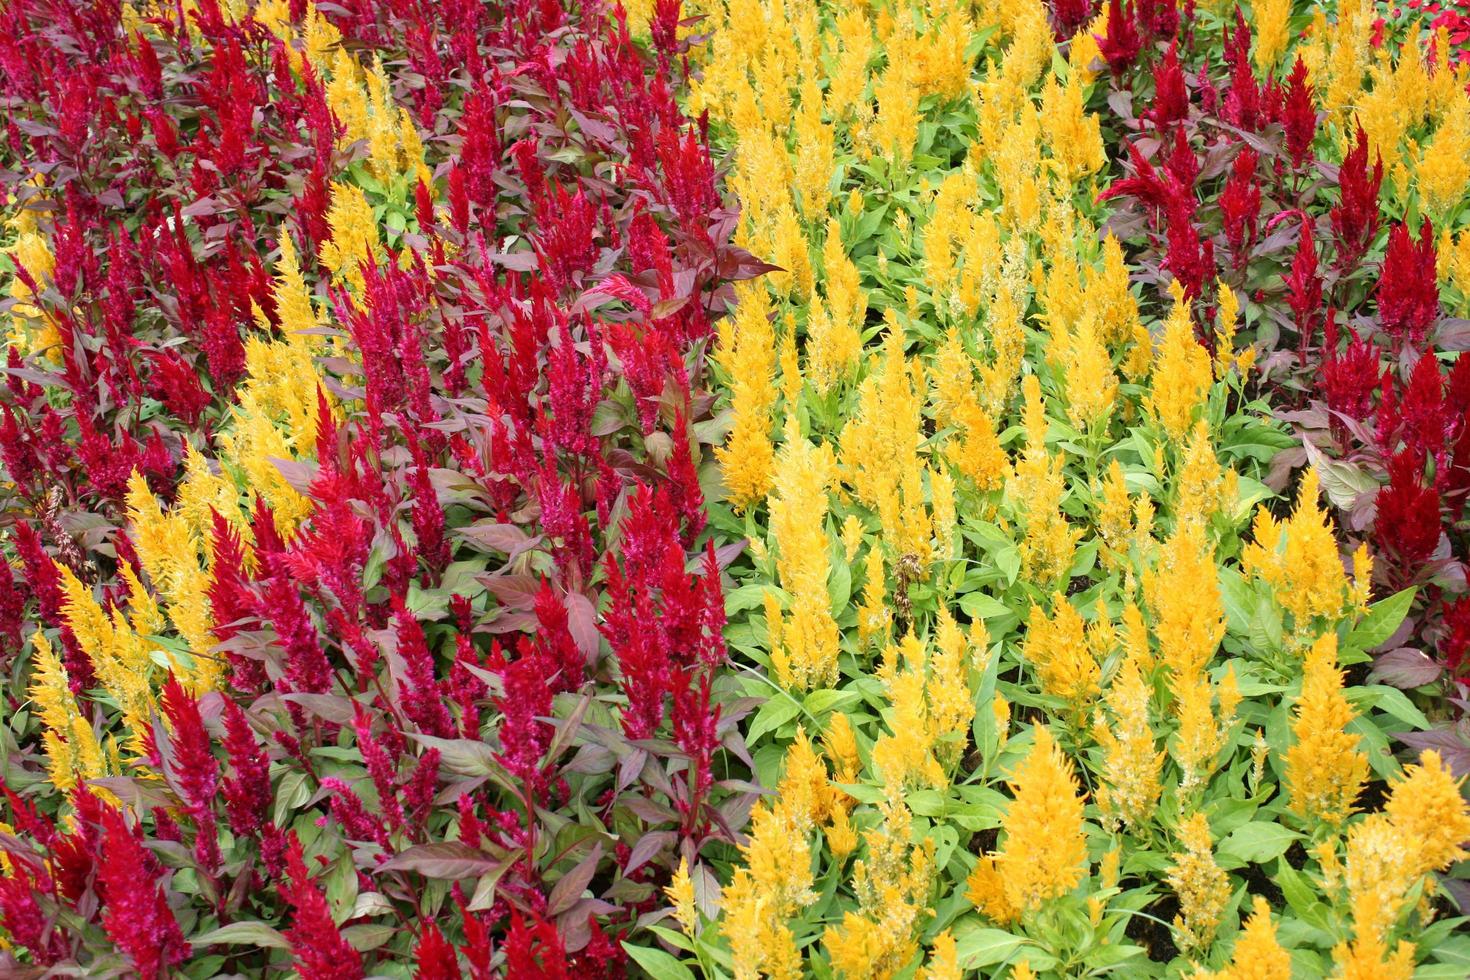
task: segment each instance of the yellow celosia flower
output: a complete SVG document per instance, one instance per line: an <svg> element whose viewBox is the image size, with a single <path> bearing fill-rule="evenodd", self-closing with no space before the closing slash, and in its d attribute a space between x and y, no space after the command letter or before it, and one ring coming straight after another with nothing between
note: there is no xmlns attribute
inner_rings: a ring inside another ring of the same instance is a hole
<svg viewBox="0 0 1470 980"><path fill-rule="evenodd" d="M1071 527L1060 508L1065 491L1063 472L1065 461L1061 455L1052 455L1046 448L1045 440L1048 425L1038 380L1034 374L1024 379L1026 447L1021 462L1015 467L1011 492L1026 514L1026 536L1020 547L1023 568L1032 581L1042 585L1053 585L1061 581L1071 567L1076 545L1083 532Z"/></svg>
<svg viewBox="0 0 1470 980"><path fill-rule="evenodd" d="M673 876L669 885L665 887L664 891L673 908L675 917L686 935L695 936L698 931L698 916L695 906L694 888L689 873L687 860L681 857L680 863Z"/></svg>
<svg viewBox="0 0 1470 980"><path fill-rule="evenodd" d="M1414 974L1415 945L1408 942L1395 943L1391 953L1381 938L1371 935L1356 938L1353 942L1340 944L1333 949L1333 960L1336 970L1334 976L1344 980L1411 980Z"/></svg>
<svg viewBox="0 0 1470 980"><path fill-rule="evenodd" d="M946 781L944 772L933 752L939 732L931 716L926 694L925 654L923 646L911 633L900 641L899 647L903 668L885 679L888 699L891 705L890 734L881 735L873 747L873 763L892 796L900 796L905 789L916 785L943 786Z"/></svg>
<svg viewBox="0 0 1470 980"><path fill-rule="evenodd" d="M1158 423L1172 439L1179 440L1192 428L1196 414L1205 401L1212 379L1210 356L1195 339L1188 303L1179 297L1166 323L1158 357L1153 365L1151 391L1147 398L1150 411Z"/></svg>
<svg viewBox="0 0 1470 980"><path fill-rule="evenodd" d="M1402 779L1394 783L1384 810L1399 832L1415 844L1411 867L1420 874L1444 868L1466 856L1465 842L1470 841L1470 809L1461 793L1461 780L1456 780L1437 752L1428 749L1422 753L1418 764L1406 766Z"/></svg>
<svg viewBox="0 0 1470 980"><path fill-rule="evenodd" d="M33 666L29 696L39 710L40 719L45 727L42 737L47 756L50 782L60 793L69 794L81 781L106 775L99 746L92 728L81 715L71 691L68 673L44 634L38 631L32 636Z"/></svg>
<svg viewBox="0 0 1470 980"><path fill-rule="evenodd" d="M1113 721L1110 726L1101 716L1094 726L1094 736L1106 754L1101 774L1103 782L1095 794L1099 807L1113 822L1135 829L1142 829L1152 817L1161 789L1159 780L1165 754L1157 748L1154 734L1149 724L1150 689L1136 657L1127 656L1104 696Z"/></svg>
<svg viewBox="0 0 1470 980"><path fill-rule="evenodd" d="M812 303L806 348L809 378L820 393L847 376L861 357L861 329L867 315L867 299L861 288L858 270L843 251L838 220L833 218L828 221L826 240L823 252L825 305L819 301Z"/></svg>
<svg viewBox="0 0 1470 980"><path fill-rule="evenodd" d="M82 649L88 655L99 680L120 707L123 720L130 730L128 746L135 756L146 755L146 738L151 728L154 700L149 678L151 670L150 647L131 627L121 612L114 610L110 615L101 608L88 588L80 582L69 567L57 565L65 598L61 615Z"/></svg>
<svg viewBox="0 0 1470 980"><path fill-rule="evenodd" d="M1226 969L1214 973L1202 971L1194 975L1193 980L1291 980L1291 955L1277 942L1275 926L1271 919L1269 902L1257 894L1253 900L1252 913L1245 923L1236 941L1230 964Z"/></svg>
<svg viewBox="0 0 1470 980"><path fill-rule="evenodd" d="M1241 563L1246 572L1271 586L1277 602L1293 616L1296 638L1301 639L1311 633L1313 620L1320 617L1335 619L1350 609L1355 602L1355 595L1346 576L1330 522L1320 503L1319 477L1315 469L1308 469L1302 478L1292 516L1283 522L1276 521L1264 505L1258 510L1253 530L1254 541L1243 549Z"/></svg>
<svg viewBox="0 0 1470 980"><path fill-rule="evenodd" d="M371 260L383 261L377 225L363 191L354 185L334 182L328 216L331 233L331 239L320 246L320 258L336 279L348 283L360 297L365 289L362 264Z"/></svg>
<svg viewBox="0 0 1470 980"><path fill-rule="evenodd" d="M1049 618L1041 606L1032 606L1022 649L1023 660L1034 666L1042 691L1065 700L1077 711L1098 693L1100 670L1085 641L1083 620L1075 608L1060 592L1053 596L1053 615Z"/></svg>
<svg viewBox="0 0 1470 980"><path fill-rule="evenodd" d="M1198 674L1213 656L1225 632L1224 609L1220 594L1212 545L1208 542L1203 525L1198 520L1181 520L1162 550L1161 561L1143 576L1144 595L1152 612L1162 659L1176 674L1191 676Z"/></svg>
<svg viewBox="0 0 1470 980"><path fill-rule="evenodd" d="M963 975L959 965L957 944L951 932L947 929L935 937L931 948L929 960L921 976L921 980L961 980Z"/></svg>
<svg viewBox="0 0 1470 980"><path fill-rule="evenodd" d="M1174 855L1175 864L1166 879L1180 901L1180 911L1174 921L1183 950L1194 951L1206 949L1212 940L1231 893L1229 878L1214 860L1211 833L1205 815L1197 812L1180 827L1179 836L1184 850Z"/></svg>
<svg viewBox="0 0 1470 980"><path fill-rule="evenodd" d="M1064 86L1058 86L1054 78L1049 77L1043 90L1042 113L1048 124L1048 148L1064 183L1073 183L1100 170L1106 161L1098 117L1085 111L1081 81L1073 73Z"/></svg>
<svg viewBox="0 0 1470 980"><path fill-rule="evenodd" d="M1001 823L1006 837L999 853L983 858L969 878L969 898L989 917L1005 924L1072 890L1085 877L1086 843L1083 828L1083 804L1070 761L1064 756L1045 726L1036 726L1034 744L1008 784L1014 798Z"/></svg>
<svg viewBox="0 0 1470 980"><path fill-rule="evenodd" d="M1470 159L1465 152L1465 147L1470 144L1470 97L1460 88L1418 163L1414 182L1424 202L1425 211L1438 222L1444 220L1461 202L1470 183Z"/></svg>
<svg viewBox="0 0 1470 980"><path fill-rule="evenodd" d="M1091 316L1084 316L1076 321L1076 327L1066 347L1067 360L1065 375L1068 417L1080 429L1104 428L1113 410L1117 389L1117 379L1107 350L1099 336Z"/></svg>
<svg viewBox="0 0 1470 980"><path fill-rule="evenodd" d="M828 507L827 488L834 465L830 448L814 446L790 425L777 461L775 487L769 501L771 531L778 547L777 568L781 585L791 597L789 614L779 627L780 645L772 651L773 665L782 684L803 689L831 683L837 677L838 629L832 614L828 585L829 569L828 542L824 527Z"/></svg>
<svg viewBox="0 0 1470 980"><path fill-rule="evenodd" d="M1251 7L1256 35L1253 58L1257 66L1263 73L1271 74L1287 46L1289 21L1292 10L1292 0L1254 0Z"/></svg>
<svg viewBox="0 0 1470 980"><path fill-rule="evenodd" d="M858 900L858 910L845 913L839 926L828 926L822 938L836 975L847 978L891 977L914 957L918 950L917 927L928 910L928 893L933 872L934 838L926 836L920 845L912 843L912 816L901 800L889 799L880 803L881 823L863 835L867 846L866 857L854 862L852 888Z"/></svg>
<svg viewBox="0 0 1470 980"><path fill-rule="evenodd" d="M1233 667L1227 667L1226 674L1213 689L1202 669L1171 674L1169 682L1178 724L1173 746L1173 751L1183 773L1180 788L1181 793L1188 794L1204 783L1214 768L1217 757L1227 741L1239 695L1234 680ZM1217 698L1219 703L1218 715L1212 705Z"/></svg>
<svg viewBox="0 0 1470 980"><path fill-rule="evenodd" d="M764 499L770 490L774 461L770 430L776 395L775 380L776 350L767 291L763 285L752 286L741 284L737 289L736 314L723 323L717 360L729 376L731 427L726 443L715 450L732 503L742 510Z"/></svg>
<svg viewBox="0 0 1470 980"><path fill-rule="evenodd" d="M1368 774L1367 756L1359 749L1360 737L1345 730L1356 716L1342 692L1342 675L1336 663L1337 634L1325 633L1306 654L1301 695L1297 700L1293 728L1295 742L1285 756L1285 779L1291 810L1305 817L1333 824L1341 824L1350 814Z"/></svg>
<svg viewBox="0 0 1470 980"><path fill-rule="evenodd" d="M827 212L834 163L833 156L835 136L834 128L823 120L823 101L816 79L809 78L802 83L800 102L793 121L795 140L795 168L794 179L803 215L812 221Z"/></svg>

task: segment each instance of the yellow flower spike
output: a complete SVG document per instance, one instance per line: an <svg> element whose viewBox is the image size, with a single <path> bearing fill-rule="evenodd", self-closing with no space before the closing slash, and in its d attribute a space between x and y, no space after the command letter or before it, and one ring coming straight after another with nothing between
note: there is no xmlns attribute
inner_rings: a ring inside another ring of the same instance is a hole
<svg viewBox="0 0 1470 980"><path fill-rule="evenodd" d="M1100 170L1106 161L1098 117L1085 111L1081 82L1075 75L1071 75L1065 84L1059 86L1051 76L1043 89L1042 114L1047 119L1049 130L1048 147L1053 159L1058 163L1062 180L1070 185Z"/></svg>
<svg viewBox="0 0 1470 980"><path fill-rule="evenodd" d="M886 642L888 627L892 617L886 605L887 594L883 555L880 548L874 547L868 553L865 569L865 583L863 593L863 603L859 610L858 618L859 644L865 647L872 638L876 637L882 642Z"/></svg>
<svg viewBox="0 0 1470 980"><path fill-rule="evenodd" d="M1109 724L1099 716L1092 733L1105 753L1101 785L1096 794L1099 807L1114 824L1136 829L1144 828L1153 815L1161 789L1160 778L1165 754L1157 748L1155 736L1149 724L1150 689L1137 658L1130 656L1125 659L1104 697L1113 722Z"/></svg>
<svg viewBox="0 0 1470 980"><path fill-rule="evenodd" d="M1207 519L1221 511L1227 503L1227 481L1216 455L1208 423L1201 419L1195 423L1184 450L1184 460L1175 481L1178 497L1176 513Z"/></svg>
<svg viewBox="0 0 1470 980"><path fill-rule="evenodd" d="M1153 368L1151 391L1147 398L1150 413L1171 439L1178 441L1192 428L1196 413L1203 405L1211 383L1212 375L1209 354L1196 342L1188 302L1178 298L1166 323L1161 348Z"/></svg>
<svg viewBox="0 0 1470 980"><path fill-rule="evenodd" d="M780 295L798 302L809 300L812 296L814 281L808 243L788 193L774 211L773 235L770 247L770 261L784 270L771 273L770 282Z"/></svg>
<svg viewBox="0 0 1470 980"><path fill-rule="evenodd" d="M811 221L826 213L830 195L830 186L834 165L833 157L835 132L822 118L823 104L822 96L816 78L808 77L801 85L800 104L793 120L796 152L794 177L803 215Z"/></svg>
<svg viewBox="0 0 1470 980"><path fill-rule="evenodd" d="M858 270L845 253L841 239L839 223L836 218L829 218L823 252L825 306L818 302L812 304L806 349L810 377L818 392L825 392L848 375L860 360L862 352L861 331L868 309L866 294L861 290Z"/></svg>
<svg viewBox="0 0 1470 980"><path fill-rule="evenodd" d="M1213 939L1231 892L1229 877L1215 861L1211 833L1205 815L1195 812L1178 831L1183 850L1174 855L1175 864L1166 879L1180 901L1180 911L1174 922L1183 950L1197 952L1206 950Z"/></svg>
<svg viewBox="0 0 1470 980"><path fill-rule="evenodd" d="M1001 822L1006 837L998 854L983 857L969 879L969 898L988 916L1001 924L1015 920L1020 914L1040 908L1042 904L1070 892L1086 875L1086 844L1083 826L1083 803L1070 760L1064 756L1046 727L1037 725L1033 746L1018 766L1008 786L1014 798Z"/></svg>
<svg viewBox="0 0 1470 980"><path fill-rule="evenodd" d="M1337 665L1337 634L1328 632L1315 642L1306 656L1301 693L1296 702L1293 723L1294 743L1285 756L1285 781L1291 811L1310 820L1339 825L1354 811L1354 804L1368 776L1368 761L1360 746L1360 737L1345 731L1356 716L1343 693L1342 673Z"/></svg>
<svg viewBox="0 0 1470 980"><path fill-rule="evenodd" d="M1406 766L1402 778L1393 784L1384 810L1402 834L1414 844L1413 867L1419 874L1441 869L1466 856L1465 841L1470 840L1470 809L1461 793L1461 780L1456 780L1437 752L1427 749L1422 753L1418 764Z"/></svg>
<svg viewBox="0 0 1470 980"><path fill-rule="evenodd" d="M1256 65L1263 73L1272 74L1288 43L1289 20L1292 10L1292 0L1255 0L1251 10L1256 31L1256 42L1252 54Z"/></svg>
<svg viewBox="0 0 1470 980"><path fill-rule="evenodd" d="M1173 752L1183 774L1179 790L1181 794L1190 794L1208 780L1228 733L1231 719L1222 709L1218 718L1213 708L1215 691L1202 671L1197 669L1186 673L1176 672L1170 675L1169 686L1178 727L1173 744Z"/></svg>
<svg viewBox="0 0 1470 980"><path fill-rule="evenodd" d="M1083 316L1078 319L1068 344L1065 377L1068 416L1075 426L1085 431L1105 428L1113 409L1117 391L1117 381L1109 355L1099 336L1092 316Z"/></svg>
<svg viewBox="0 0 1470 980"><path fill-rule="evenodd" d="M882 735L874 745L872 756L873 764L891 793L901 793L904 789L924 785L939 787L947 782L934 753L939 732L929 709L923 646L911 633L899 643L906 666L887 679L888 698L892 706L891 734Z"/></svg>
<svg viewBox="0 0 1470 980"><path fill-rule="evenodd" d="M1084 622L1074 606L1060 592L1053 596L1053 614L1049 618L1041 606L1032 606L1022 646L1022 657L1033 666L1044 693L1067 700L1077 712L1099 692L1099 667L1087 646L1084 634Z"/></svg>
<svg viewBox="0 0 1470 980"><path fill-rule="evenodd" d="M835 464L830 448L814 446L788 425L786 440L777 459L774 490L769 500L770 526L778 548L777 568L780 584L791 597L790 612L781 628L781 647L787 668L780 678L783 685L803 689L829 684L837 678L838 628L833 617L827 585L830 568L824 524L828 508L827 487Z"/></svg>
<svg viewBox="0 0 1470 980"><path fill-rule="evenodd" d="M1276 937L1276 928L1271 919L1269 902L1258 894L1253 900L1252 911L1237 937L1229 966L1221 972L1201 971L1193 975L1192 980L1291 980L1291 958L1289 953L1281 947Z"/></svg>
<svg viewBox="0 0 1470 980"><path fill-rule="evenodd" d="M1241 562L1244 572L1272 586L1277 602L1293 616L1296 639L1305 640L1316 618L1335 619L1358 604L1362 587L1350 584L1343 568L1330 520L1321 505L1319 476L1314 468L1306 471L1299 486L1295 507L1286 522L1276 522L1263 507L1258 510L1254 528L1254 541L1243 549Z"/></svg>
<svg viewBox="0 0 1470 980"><path fill-rule="evenodd" d="M945 930L935 937L931 948L929 961L921 975L922 980L961 980L962 974L959 964L957 944L950 930Z"/></svg>
<svg viewBox="0 0 1470 980"><path fill-rule="evenodd" d="M730 377L732 424L725 444L716 449L716 456L721 464L725 485L736 508L743 511L761 501L770 492L775 455L770 435L775 399L776 346L766 288L762 285L739 284L735 316L726 321L729 340L723 332L717 361Z"/></svg>
<svg viewBox="0 0 1470 980"><path fill-rule="evenodd" d="M1224 610L1215 569L1214 551L1207 539L1203 525L1198 520L1181 520L1163 549L1159 564L1145 573L1143 583L1145 599L1152 612L1162 660L1178 675L1196 676L1213 656L1225 632Z"/></svg>
<svg viewBox="0 0 1470 980"><path fill-rule="evenodd" d="M1249 368L1244 355L1237 357L1234 351L1236 329L1240 311L1239 301L1233 289L1222 281L1217 283L1217 325L1215 333L1215 372L1217 379L1225 377L1233 367L1239 367L1242 374Z"/></svg>
<svg viewBox="0 0 1470 980"><path fill-rule="evenodd" d="M372 257L382 262L383 256L377 226L370 207L361 189L353 185L334 182L328 216L331 233L331 239L320 246L320 258L336 280L348 283L359 297L365 288L361 265Z"/></svg>

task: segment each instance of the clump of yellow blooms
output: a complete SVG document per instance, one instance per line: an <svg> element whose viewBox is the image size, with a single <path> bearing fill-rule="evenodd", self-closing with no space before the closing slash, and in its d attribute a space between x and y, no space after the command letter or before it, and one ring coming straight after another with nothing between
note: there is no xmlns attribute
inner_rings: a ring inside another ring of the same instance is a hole
<svg viewBox="0 0 1470 980"><path fill-rule="evenodd" d="M1206 948L1213 939L1231 891L1228 878L1214 858L1212 838L1207 819L1202 813L1195 813L1184 822L1179 831L1182 851L1174 855L1174 866L1166 878L1179 900L1180 910L1174 923L1183 948L1195 950Z"/></svg>
<svg viewBox="0 0 1470 980"><path fill-rule="evenodd" d="M1211 362L1208 353L1196 342L1189 304L1177 294L1173 309L1164 327L1164 334L1152 372L1152 386L1148 401L1151 414L1172 440L1180 441L1193 427L1197 412L1203 404L1212 380Z"/></svg>
<svg viewBox="0 0 1470 980"><path fill-rule="evenodd" d="M1230 963L1226 969L1217 972L1201 971L1194 976L1194 980L1290 980L1292 974L1290 954L1279 944L1276 927L1271 918L1269 903L1259 895L1253 898L1252 911L1235 944Z"/></svg>
<svg viewBox="0 0 1470 980"><path fill-rule="evenodd" d="M1106 754L1102 772L1105 781L1095 793L1099 807L1114 824L1140 830L1147 826L1154 813L1161 790L1160 777L1165 755L1158 747L1149 719L1151 693L1146 680L1144 666L1136 654L1125 657L1104 698L1113 721L1100 715L1094 725L1095 738Z"/></svg>
<svg viewBox="0 0 1470 980"><path fill-rule="evenodd" d="M1364 545L1355 557L1355 579L1350 582L1339 557L1337 545L1325 511L1320 507L1319 477L1315 469L1308 469L1301 480L1294 510L1286 521L1277 521L1264 506L1258 510L1253 529L1254 540L1242 553L1242 569L1273 588L1282 606L1292 614L1297 639L1305 639L1320 618L1336 618L1354 607L1365 606L1371 560Z"/></svg>
<svg viewBox="0 0 1470 980"><path fill-rule="evenodd" d="M320 250L321 261L333 274L335 278L352 286L358 296L362 295L365 287L362 265L372 260L383 261L377 223L373 216L372 209L362 190L355 185L334 182L328 214L331 238L322 244Z"/></svg>
<svg viewBox="0 0 1470 980"><path fill-rule="evenodd" d="M783 685L805 688L827 684L836 679L838 647L838 628L832 612L828 586L830 567L827 536L824 527L827 510L827 489L836 466L828 446L817 447L791 430L777 458L775 485L769 504L772 534L777 544L779 581L790 598L789 611L771 622L772 665Z"/></svg>
<svg viewBox="0 0 1470 980"><path fill-rule="evenodd" d="M738 290L739 304L735 315L721 322L719 362L730 378L732 424L730 438L717 452L731 499L742 508L762 501L771 488L774 463L774 452L770 437L772 413L776 398L775 379L775 337L764 287L743 287Z"/></svg>
<svg viewBox="0 0 1470 980"><path fill-rule="evenodd" d="M1342 692L1342 675L1336 663L1337 634L1326 633L1310 648L1305 661L1301 694L1296 703L1293 729L1295 744L1287 751L1285 777L1292 810L1309 819L1340 825L1350 814L1368 774L1367 756L1359 748L1360 738L1345 730L1356 716Z"/></svg>
<svg viewBox="0 0 1470 980"><path fill-rule="evenodd" d="M45 238L35 231L24 231L4 251L13 265L24 271L30 283L14 272L7 292L15 302L10 311L11 327L8 343L27 356L45 352L51 361L60 364L61 354L58 348L60 336L51 316L34 303L36 296L31 285L43 290L49 285L55 266L55 259Z"/></svg>
<svg viewBox="0 0 1470 980"><path fill-rule="evenodd" d="M1011 922L1072 890L1086 875L1087 852L1083 828L1083 801L1070 761L1064 756L1046 727L1036 726L1034 744L1008 783L1013 797L1001 825L1006 836L999 852L981 857L969 879L968 897L988 917L1000 923Z"/></svg>
<svg viewBox="0 0 1470 980"><path fill-rule="evenodd" d="M68 795L81 781L108 776L107 762L92 725L81 713L71 690L68 673L45 635L39 631L32 636L33 649L32 674L29 696L39 710L39 715L44 728L42 738L47 756L51 784L60 792Z"/></svg>

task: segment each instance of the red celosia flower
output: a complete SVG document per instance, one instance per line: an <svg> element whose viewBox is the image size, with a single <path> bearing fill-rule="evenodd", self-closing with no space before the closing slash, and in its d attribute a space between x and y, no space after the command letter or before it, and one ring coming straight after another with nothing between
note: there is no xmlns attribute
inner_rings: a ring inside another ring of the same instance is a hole
<svg viewBox="0 0 1470 980"><path fill-rule="evenodd" d="M415 948L416 969L414 974L415 980L458 980L462 976L453 945L448 942L438 928L431 920L424 924Z"/></svg>
<svg viewBox="0 0 1470 980"><path fill-rule="evenodd" d="M1374 531L1380 550L1393 558L1402 576L1411 577L1434 551L1440 536L1440 502L1435 489L1426 483L1424 476L1424 457L1413 449L1406 449L1390 457L1388 466L1389 482L1377 495L1377 512Z"/></svg>
<svg viewBox="0 0 1470 980"><path fill-rule="evenodd" d="M1351 339L1343 351L1338 351L1338 339L1335 314L1329 311L1325 352L1318 378L1319 387L1331 411L1340 413L1358 421L1365 419L1372 410L1372 396L1379 386L1380 372L1378 348L1367 342L1350 328ZM1334 418L1334 424L1340 426L1340 420Z"/></svg>
<svg viewBox="0 0 1470 980"><path fill-rule="evenodd" d="M1164 56L1154 68L1155 95L1153 106L1144 113L1145 117L1151 120L1160 131L1164 131L1173 123L1186 118L1189 110L1189 98L1184 75L1177 54L1177 43L1172 41Z"/></svg>
<svg viewBox="0 0 1470 980"><path fill-rule="evenodd" d="M442 738L451 738L454 734L453 720L445 703L444 695L436 678L434 657L427 647L425 635L416 617L409 611L401 598L395 597L393 601L394 629L398 644L398 653L406 667L400 693L404 714L417 725L423 733Z"/></svg>
<svg viewBox="0 0 1470 980"><path fill-rule="evenodd" d="M1377 159L1371 172L1368 167L1368 141L1365 131L1359 125L1354 144L1344 158L1339 174L1340 199L1329 212L1337 251L1335 266L1341 273L1351 269L1373 241L1378 229L1378 195L1383 175L1382 159Z"/></svg>
<svg viewBox="0 0 1470 980"><path fill-rule="evenodd" d="M1396 345L1408 343L1418 346L1438 315L1438 288L1436 274L1436 258L1432 227L1427 216L1423 222L1417 243L1403 224L1396 224L1390 231L1389 241L1377 289L1380 321L1384 330L1393 338Z"/></svg>
<svg viewBox="0 0 1470 980"><path fill-rule="evenodd" d="M1316 132L1317 122L1312 86L1307 81L1308 71L1301 58L1297 57L1289 79L1287 93L1283 108L1282 121L1288 149L1294 166L1300 168L1309 156Z"/></svg>
<svg viewBox="0 0 1470 980"><path fill-rule="evenodd" d="M1067 40L1074 36L1078 30L1093 18L1093 0L1049 0L1054 26L1055 39L1059 42Z"/></svg>
<svg viewBox="0 0 1470 980"><path fill-rule="evenodd" d="M391 828L402 829L404 821L402 808L397 795L397 765L372 732L372 719L360 702L354 702L354 713L353 728L357 738L357 746L379 797L379 807Z"/></svg>
<svg viewBox="0 0 1470 980"><path fill-rule="evenodd" d="M502 946L506 957L505 980L570 980L571 976L564 946L555 924L535 916L528 923L519 911L513 910L510 928Z"/></svg>
<svg viewBox="0 0 1470 980"><path fill-rule="evenodd" d="M1249 257L1248 246L1255 238L1261 202L1261 189L1255 173L1260 156L1253 150L1243 147L1233 162L1231 174L1221 194L1220 203L1225 236L1231 248L1234 267L1240 269Z"/></svg>
<svg viewBox="0 0 1470 980"><path fill-rule="evenodd" d="M364 974L360 956L344 938L334 922L327 901L310 877L305 866L301 844L295 833L290 832L285 857L288 881L279 886L280 895L293 908L292 925L286 934L290 943L296 969L303 977L312 980L362 980Z"/></svg>
<svg viewBox="0 0 1470 980"><path fill-rule="evenodd" d="M211 741L203 723L197 700L185 690L171 672L162 690L160 706L171 730L169 740L172 750L172 764L167 767L171 783L186 800L197 829L195 851L202 867L211 874L218 869L220 858L213 805L220 778L219 765L212 752Z"/></svg>
<svg viewBox="0 0 1470 980"><path fill-rule="evenodd" d="M1142 41L1134 24L1134 10L1132 4L1125 5L1118 0L1109 0L1106 36L1097 38L1102 55L1115 75L1121 75L1137 58L1142 46Z"/></svg>
<svg viewBox="0 0 1470 980"><path fill-rule="evenodd" d="M1443 378L1437 358L1427 353L1419 358L1399 401L1399 417L1404 444L1429 458L1438 458L1450 436L1451 420L1446 416Z"/></svg>
<svg viewBox="0 0 1470 980"><path fill-rule="evenodd" d="M168 409L187 425L192 427L197 424L203 412L212 403L212 397L201 385L195 368L172 350L156 352L151 355L154 372L151 379L151 385L154 396L164 402Z"/></svg>
<svg viewBox="0 0 1470 980"><path fill-rule="evenodd" d="M0 926L12 942L28 952L37 964L50 967L65 957L67 952L62 930L50 928L48 919L38 903L30 869L24 864L18 864L7 874L0 874Z"/></svg>
<svg viewBox="0 0 1470 980"><path fill-rule="evenodd" d="M1305 364L1306 353L1322 320L1323 284L1318 271L1317 252L1310 221L1303 215L1300 222L1300 235L1297 253L1285 282L1288 290L1287 301L1293 312L1298 335L1298 346L1301 362Z"/></svg>
<svg viewBox="0 0 1470 980"><path fill-rule="evenodd" d="M105 807L100 815L103 830L102 859L97 869L103 890L103 924L112 940L125 952L141 976L161 978L190 955L191 947L185 940L159 880L162 870L117 808Z"/></svg>
<svg viewBox="0 0 1470 980"><path fill-rule="evenodd" d="M234 774L222 780L221 787L231 831L238 836L254 836L268 820L272 798L269 775L269 759L255 737L244 712L231 698L222 698L222 712L226 730L224 748Z"/></svg>

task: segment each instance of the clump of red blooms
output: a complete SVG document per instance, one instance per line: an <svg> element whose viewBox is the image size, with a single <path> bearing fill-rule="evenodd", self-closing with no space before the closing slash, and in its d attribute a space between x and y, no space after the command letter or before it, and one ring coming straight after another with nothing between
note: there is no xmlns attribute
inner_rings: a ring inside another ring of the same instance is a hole
<svg viewBox="0 0 1470 980"><path fill-rule="evenodd" d="M1247 389L1267 396L1317 456L1333 462L1322 478L1338 505L1344 555L1365 540L1375 556L1374 589L1381 596L1415 586L1414 612L1389 645L1439 654L1442 704L1470 711L1470 538L1465 533L1470 476L1470 362L1437 357L1440 344L1462 350L1464 340L1447 337L1436 276L1436 230L1428 219L1412 226L1388 214L1379 197L1385 170L1359 127L1339 164L1319 158L1318 121L1306 68L1298 58L1276 77L1260 77L1251 57L1251 31L1238 7L1221 43L1206 35L1187 4L1166 31L1146 8L1110 0L1103 57L1112 73L1104 121L1125 174L1103 195L1117 204L1110 225L1129 251L1129 265L1160 313L1168 302L1162 287L1175 280L1193 300L1200 342L1213 350L1216 282L1225 284L1252 309L1237 344L1253 344L1259 357ZM1280 490L1311 457L1298 441L1275 454L1271 481ZM1411 688L1427 683L1422 669L1401 678ZM1395 682L1391 657L1380 676ZM1134 117L1125 110L1129 104L1150 107Z"/></svg>
<svg viewBox="0 0 1470 980"><path fill-rule="evenodd" d="M15 566L0 560L0 663L25 655L38 628L59 648L88 721L104 719L88 655L67 628L60 567L70 567L104 605L126 606L125 566L147 581L128 535L124 496L134 471L170 504L190 446L213 458L245 370L246 341L280 336L271 263L288 236L353 360L320 359L323 385L342 400L346 419L322 424L313 460L288 473L314 510L291 534L259 498L245 523L213 514L210 603L228 682L201 696L173 677L157 677L159 717L142 737L147 762L62 800L48 785L37 737L6 764L0 928L13 944L0 963L158 975L205 956L218 972L297 971L306 978L354 978L405 963L420 977L613 977L625 972L621 940L656 905L674 867L715 841L734 842L753 799L748 784L716 781L717 758L743 749L725 687L721 568L733 555L705 543L700 470L710 409L704 353L736 280L766 269L729 242L735 219L720 199L702 123L684 118L675 100L683 69L678 3L660 3L651 47L631 39L620 10L552 2L358 0L317 6L359 58L380 60L422 134L434 180L381 203L413 217L402 233L386 232L387 260L364 258L362 295L350 296L312 259L330 236L331 188L367 150L343 145L321 81L270 31L201 0L182 22L172 5L128 34L116 3L15 0L0 11L0 73L9 100L0 174L54 243L56 270L38 300L61 337L56 360L9 351L0 429ZM207 933L246 926L273 942L222 944ZM293 27L300 31L307 5L291 3Z"/></svg>

